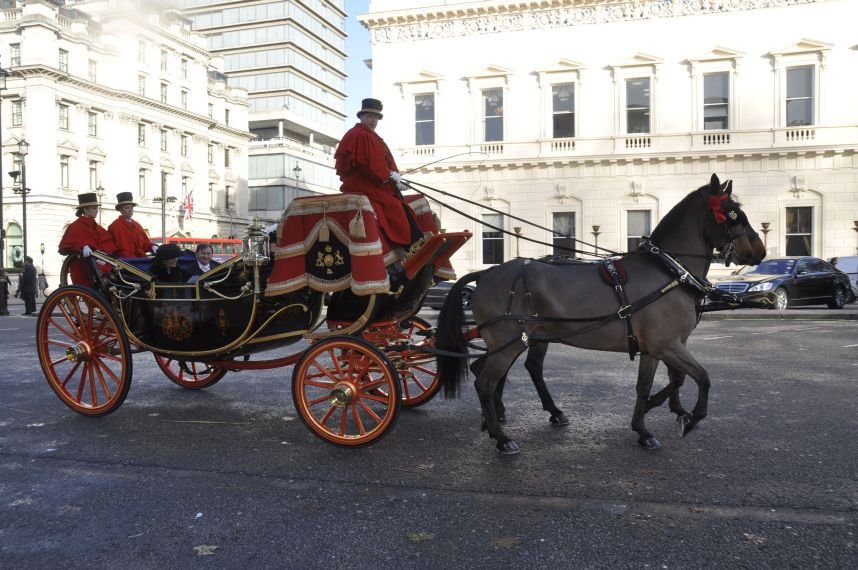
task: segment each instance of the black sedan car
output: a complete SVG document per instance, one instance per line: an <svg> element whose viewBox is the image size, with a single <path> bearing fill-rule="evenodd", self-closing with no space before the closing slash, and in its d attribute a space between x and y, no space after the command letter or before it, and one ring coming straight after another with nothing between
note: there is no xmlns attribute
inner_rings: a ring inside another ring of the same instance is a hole
<svg viewBox="0 0 858 570"><path fill-rule="evenodd" d="M769 257L756 266L749 266L728 277L717 280L714 284L717 289L740 295L767 292L775 293L777 301L773 308L783 310L790 306L825 304L832 309L841 309L850 297L850 284L848 276L824 260L808 256Z"/></svg>
<svg viewBox="0 0 858 570"><path fill-rule="evenodd" d="M442 281L432 286L429 290L422 305L424 308L441 309L445 301L447 295L455 282L447 281ZM474 288L473 284L467 284L462 291L462 305L465 310L470 310L471 306L471 294Z"/></svg>

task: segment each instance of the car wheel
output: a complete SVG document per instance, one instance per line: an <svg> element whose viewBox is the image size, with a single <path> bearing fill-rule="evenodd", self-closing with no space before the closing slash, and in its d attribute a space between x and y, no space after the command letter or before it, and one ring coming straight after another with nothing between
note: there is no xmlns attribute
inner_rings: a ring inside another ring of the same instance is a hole
<svg viewBox="0 0 858 570"><path fill-rule="evenodd" d="M784 310L788 307L789 303L789 298L786 290L782 288L777 288L774 293L776 297L776 302L772 308L779 310Z"/></svg>
<svg viewBox="0 0 858 570"><path fill-rule="evenodd" d="M842 309L846 302L846 294L842 286L836 286L832 298L827 304L828 307L832 309Z"/></svg>
<svg viewBox="0 0 858 570"><path fill-rule="evenodd" d="M463 309L467 310L471 310L471 296L472 292L468 289L463 289L461 294L462 298L462 303Z"/></svg>

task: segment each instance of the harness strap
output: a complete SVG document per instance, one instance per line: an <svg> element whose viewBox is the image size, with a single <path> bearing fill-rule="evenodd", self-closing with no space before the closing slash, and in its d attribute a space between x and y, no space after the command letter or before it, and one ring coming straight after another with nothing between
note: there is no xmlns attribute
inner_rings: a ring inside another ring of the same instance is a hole
<svg viewBox="0 0 858 570"><path fill-rule="evenodd" d="M601 262L609 277L614 290L617 296L620 306L617 312L617 316L626 323L628 349L630 360L634 361L634 357L639 351L639 342L634 333L631 318L633 312L632 305L629 304L627 296L622 284L620 274L613 260L611 259L606 259Z"/></svg>
<svg viewBox="0 0 858 570"><path fill-rule="evenodd" d="M702 297L710 293L713 289L710 283L704 279L702 282L689 271L677 260L659 247L654 244L648 239L644 239L639 247L639 251L650 254L660 261L670 273L677 277L681 284L685 285L694 290Z"/></svg>

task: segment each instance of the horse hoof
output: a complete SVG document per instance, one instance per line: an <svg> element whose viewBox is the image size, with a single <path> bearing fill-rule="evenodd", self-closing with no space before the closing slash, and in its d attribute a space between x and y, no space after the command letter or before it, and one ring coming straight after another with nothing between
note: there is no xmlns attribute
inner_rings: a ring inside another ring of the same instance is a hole
<svg viewBox="0 0 858 570"><path fill-rule="evenodd" d="M509 440L502 443L498 443L497 447L500 453L504 455L514 455L520 453L520 448L513 440Z"/></svg>
<svg viewBox="0 0 858 570"><path fill-rule="evenodd" d="M498 417L498 422L501 423L506 423L507 420L505 415L503 414L499 414Z"/></svg>
<svg viewBox="0 0 858 570"><path fill-rule="evenodd" d="M678 435L683 438L693 429L694 425L692 421L692 416L688 414L677 417L677 427Z"/></svg>
<svg viewBox="0 0 858 570"><path fill-rule="evenodd" d="M561 412L561 413L554 415L550 416L549 422L555 427L560 427L568 425L570 423L567 417Z"/></svg>
<svg viewBox="0 0 858 570"><path fill-rule="evenodd" d="M653 436L644 439L640 439L638 442L641 446L648 450L655 450L661 448L661 443Z"/></svg>

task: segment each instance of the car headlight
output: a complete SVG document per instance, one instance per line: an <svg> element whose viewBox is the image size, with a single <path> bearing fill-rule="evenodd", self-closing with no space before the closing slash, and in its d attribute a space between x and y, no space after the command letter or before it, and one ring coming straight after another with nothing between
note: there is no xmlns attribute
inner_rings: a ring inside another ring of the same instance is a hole
<svg viewBox="0 0 858 570"><path fill-rule="evenodd" d="M749 292L766 291L770 290L773 286L773 282L762 282L764 283L759 283L753 286L748 289Z"/></svg>

